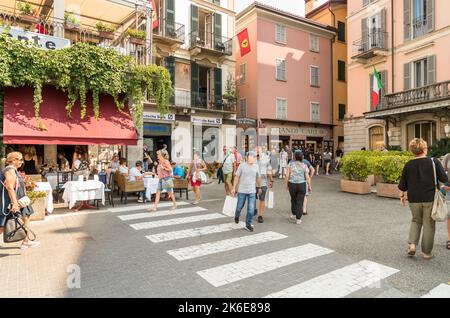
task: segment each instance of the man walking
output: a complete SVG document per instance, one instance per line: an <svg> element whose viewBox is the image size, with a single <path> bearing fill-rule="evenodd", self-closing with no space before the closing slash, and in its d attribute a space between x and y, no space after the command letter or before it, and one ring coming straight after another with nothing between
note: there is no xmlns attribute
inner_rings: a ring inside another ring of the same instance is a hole
<svg viewBox="0 0 450 318"><path fill-rule="evenodd" d="M223 154L224 158L222 162L222 170L224 178L225 187L226 195L230 195L231 194L232 186L232 181L234 169L234 164L235 162L233 152L229 151L227 146L223 146Z"/></svg>
<svg viewBox="0 0 450 318"><path fill-rule="evenodd" d="M253 219L253 215L255 208L256 195L255 191L258 186L258 195L261 194L261 177L258 170L258 166L254 164L256 155L254 151L249 152L247 162L242 163L239 167L236 173L233 188L231 194L234 195L237 191L238 201L235 216L235 223L238 224L240 215L246 201L247 199L247 207L246 224L245 229L250 232L254 231L252 223Z"/></svg>
<svg viewBox="0 0 450 318"><path fill-rule="evenodd" d="M270 158L267 154L262 147L257 147L257 159L258 171L261 177L261 188L257 189L259 193L257 197L259 200L259 209L255 209L255 215L258 215L258 223L263 223L264 221L263 217L265 209L265 198L268 188L272 188L273 182L271 166L270 162Z"/></svg>

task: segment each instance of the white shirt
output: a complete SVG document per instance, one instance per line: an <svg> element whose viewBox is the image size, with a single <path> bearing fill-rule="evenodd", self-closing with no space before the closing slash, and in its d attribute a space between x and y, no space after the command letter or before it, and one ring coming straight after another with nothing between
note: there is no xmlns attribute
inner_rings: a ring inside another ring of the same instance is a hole
<svg viewBox="0 0 450 318"><path fill-rule="evenodd" d="M129 181L131 182L136 181L136 177L141 176L142 176L142 173L135 167L134 167L129 170L128 182Z"/></svg>
<svg viewBox="0 0 450 318"><path fill-rule="evenodd" d="M129 171L127 167L121 166L119 168L119 172L123 174L128 174Z"/></svg>

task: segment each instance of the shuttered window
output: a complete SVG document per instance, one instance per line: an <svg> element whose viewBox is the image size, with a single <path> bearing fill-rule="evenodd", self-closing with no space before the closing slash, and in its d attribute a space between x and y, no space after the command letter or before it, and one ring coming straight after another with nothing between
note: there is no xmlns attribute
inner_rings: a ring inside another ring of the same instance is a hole
<svg viewBox="0 0 450 318"><path fill-rule="evenodd" d="M338 21L338 41L345 42L346 40L346 26L344 22Z"/></svg>
<svg viewBox="0 0 450 318"><path fill-rule="evenodd" d="M318 103L312 102L311 105L311 121L314 122L320 122L320 104Z"/></svg>
<svg viewBox="0 0 450 318"><path fill-rule="evenodd" d="M286 44L287 43L286 34L286 29L284 25L278 24L276 26L276 37L275 41L278 43Z"/></svg>
<svg viewBox="0 0 450 318"><path fill-rule="evenodd" d="M245 98L241 99L240 100L240 118L247 118L247 99Z"/></svg>
<svg viewBox="0 0 450 318"><path fill-rule="evenodd" d="M310 51L314 52L318 52L320 51L319 42L319 38L318 36L314 34L310 34Z"/></svg>
<svg viewBox="0 0 450 318"><path fill-rule="evenodd" d="M241 64L239 68L240 72L239 77L239 84L242 85L246 83L246 64Z"/></svg>
<svg viewBox="0 0 450 318"><path fill-rule="evenodd" d="M339 110L338 118L339 120L343 120L345 119L346 109L346 105L344 104L339 104L338 108L339 106L338 112Z"/></svg>
<svg viewBox="0 0 450 318"><path fill-rule="evenodd" d="M339 59L338 64L338 80L341 81L346 81L346 63L344 61L340 61Z"/></svg>
<svg viewBox="0 0 450 318"><path fill-rule="evenodd" d="M283 120L287 119L287 99L281 98L277 98L276 101L276 115L277 119L281 119Z"/></svg>
<svg viewBox="0 0 450 318"><path fill-rule="evenodd" d="M315 86L316 87L320 86L320 70L318 67L312 66L310 68L310 82L311 86Z"/></svg>
<svg viewBox="0 0 450 318"><path fill-rule="evenodd" d="M286 71L286 61L282 59L276 59L276 79L281 81L285 81L287 80Z"/></svg>

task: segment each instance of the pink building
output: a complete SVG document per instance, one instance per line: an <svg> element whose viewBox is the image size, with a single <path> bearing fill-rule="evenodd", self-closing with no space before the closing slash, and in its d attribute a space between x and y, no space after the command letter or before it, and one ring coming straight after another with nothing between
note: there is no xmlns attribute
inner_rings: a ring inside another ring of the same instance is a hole
<svg viewBox="0 0 450 318"><path fill-rule="evenodd" d="M332 122L332 41L335 35L335 29L316 22L264 5L254 3L237 16L237 34L244 29L248 30L251 52L241 57L239 44L236 48L236 59L237 89L239 93L238 108L238 122L242 128L255 128L258 132L260 144L270 143L271 147L278 147L284 145L333 149ZM248 138L242 138L240 146L253 147ZM268 140L271 133L280 137Z"/></svg>
<svg viewBox="0 0 450 318"><path fill-rule="evenodd" d="M377 149L384 145L388 145L407 149L409 141L416 137L424 138L432 147L439 139L450 137L450 16L450 0L356 0L348 2L348 36L349 40L348 53L348 116L344 124L346 151L358 150L362 147L369 149ZM384 88L382 92L383 99L373 108L370 101L374 68L380 73Z"/></svg>

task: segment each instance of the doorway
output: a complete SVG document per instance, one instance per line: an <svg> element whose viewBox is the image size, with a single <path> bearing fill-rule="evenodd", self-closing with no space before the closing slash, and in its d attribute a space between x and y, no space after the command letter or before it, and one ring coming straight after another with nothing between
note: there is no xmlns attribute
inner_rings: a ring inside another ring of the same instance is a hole
<svg viewBox="0 0 450 318"><path fill-rule="evenodd" d="M377 150L381 149L382 146L384 146L385 140L384 131L384 127L380 126L376 126L369 129L370 150Z"/></svg>

